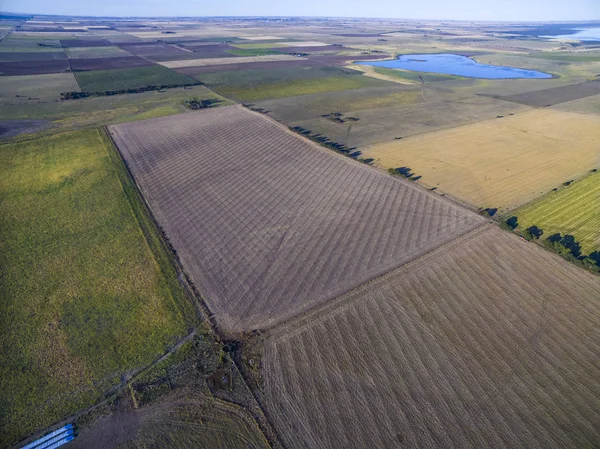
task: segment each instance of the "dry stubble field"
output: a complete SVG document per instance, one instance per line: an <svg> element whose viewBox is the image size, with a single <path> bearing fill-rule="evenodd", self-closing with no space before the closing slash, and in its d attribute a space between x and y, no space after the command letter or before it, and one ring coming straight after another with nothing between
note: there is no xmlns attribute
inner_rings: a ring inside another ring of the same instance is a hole
<svg viewBox="0 0 600 449"><path fill-rule="evenodd" d="M459 127L425 134L398 141L386 142L371 146L363 150L364 157L376 158L376 164L388 168L408 166L418 175L423 176L420 182L429 187L434 187L463 201L481 207L494 207L506 211L523 204L559 186L564 182L581 176L590 170L600 165L600 117L574 113L544 109L528 111Z"/></svg>
<svg viewBox="0 0 600 449"><path fill-rule="evenodd" d="M600 382L599 373L600 330L597 325L600 314L600 279L569 264L538 247L492 226L484 226L408 265L359 288L300 319L275 329L265 344L263 359L264 392L268 413L288 448L361 447L418 448L537 448L596 447L600 439Z"/></svg>
<svg viewBox="0 0 600 449"><path fill-rule="evenodd" d="M396 267L482 224L482 218L407 182L393 178L310 142L268 118L236 105L166 118L111 126L110 131L157 218L224 331L239 332L267 326L340 294Z"/></svg>

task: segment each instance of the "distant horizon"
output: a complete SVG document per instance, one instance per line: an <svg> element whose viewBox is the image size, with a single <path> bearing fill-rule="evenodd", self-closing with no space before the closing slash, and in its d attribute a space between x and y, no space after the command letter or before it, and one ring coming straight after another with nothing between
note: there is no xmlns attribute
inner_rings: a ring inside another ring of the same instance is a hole
<svg viewBox="0 0 600 449"><path fill-rule="evenodd" d="M230 0L226 3L210 2L202 0L117 0L90 1L84 2L73 0L4 0L2 10L6 14L36 15L45 16L110 18L263 18L334 18L475 22L587 22L600 21L600 7L597 0L572 0L567 3L561 0L455 0L450 3L445 0L423 0L419 2L392 2L388 0L373 0L366 2L359 0L331 0L324 2L317 0L306 0L302 2L283 2L276 0L254 0L250 2L243 0Z"/></svg>
<svg viewBox="0 0 600 449"><path fill-rule="evenodd" d="M70 14L57 14L26 12L8 11L0 10L0 15L29 16L55 17L64 18L108 19L215 19L231 19L235 18L246 19L259 19L263 18L268 19L358 19L381 20L396 20L434 22L454 22L513 23L568 24L588 24L600 25L600 19L541 20L517 20L465 19L423 18L399 17L352 16L302 15L191 15L92 15Z"/></svg>

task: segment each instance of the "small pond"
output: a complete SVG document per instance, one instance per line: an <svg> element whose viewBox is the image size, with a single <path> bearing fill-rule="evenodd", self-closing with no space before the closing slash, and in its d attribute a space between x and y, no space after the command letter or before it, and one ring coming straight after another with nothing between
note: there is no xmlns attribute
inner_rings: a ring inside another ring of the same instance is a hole
<svg viewBox="0 0 600 449"><path fill-rule="evenodd" d="M370 61L356 62L356 64L415 71L433 73L452 75L475 78L498 79L525 78L533 79L552 78L552 75L546 73L523 69L518 68L481 64L467 57L453 54L413 54L399 56L397 60L377 61Z"/></svg>

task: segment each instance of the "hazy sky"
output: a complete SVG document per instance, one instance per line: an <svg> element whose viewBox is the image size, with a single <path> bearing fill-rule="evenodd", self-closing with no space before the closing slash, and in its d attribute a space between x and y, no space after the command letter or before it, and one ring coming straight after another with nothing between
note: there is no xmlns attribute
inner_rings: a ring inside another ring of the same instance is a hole
<svg viewBox="0 0 600 449"><path fill-rule="evenodd" d="M600 0L392 0L206 0L0 0L0 10L6 12L20 12L46 14L105 16L323 16L346 17L377 17L431 19L554 21L567 20L600 20Z"/></svg>

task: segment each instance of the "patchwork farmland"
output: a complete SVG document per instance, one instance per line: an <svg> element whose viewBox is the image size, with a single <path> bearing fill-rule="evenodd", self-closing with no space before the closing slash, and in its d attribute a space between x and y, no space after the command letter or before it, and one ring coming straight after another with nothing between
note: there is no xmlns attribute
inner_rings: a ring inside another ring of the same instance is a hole
<svg viewBox="0 0 600 449"><path fill-rule="evenodd" d="M545 109L527 111L455 128L425 134L398 141L380 143L364 149L363 155L375 159L377 164L386 168L409 167L418 175L422 176L422 181L426 186L437 189L475 206L497 208L503 211L510 210L558 187L564 182L581 176L600 164L600 150L597 143L600 136L600 117Z"/></svg>
<svg viewBox="0 0 600 449"><path fill-rule="evenodd" d="M304 318L278 328L265 341L262 372L266 407L288 448L321 447L445 447L450 448L593 447L600 439L600 380L597 368L600 333L598 326L600 279L569 264L536 246L487 225L418 260L352 292Z"/></svg>
<svg viewBox="0 0 600 449"><path fill-rule="evenodd" d="M222 328L229 332L240 332L269 326L337 295L410 260L482 223L482 218L407 183L377 172L307 141L267 118L237 105L175 117L111 126L110 131L156 216Z"/></svg>
<svg viewBox="0 0 600 449"><path fill-rule="evenodd" d="M72 448L160 447L321 448L600 448L600 314L599 195L600 55L597 42L572 42L542 38L592 23L544 25L375 19L253 18L227 17L158 19L2 15L0 21L0 285L0 449L19 448L72 422L76 430ZM494 64L549 73L548 79L487 79L368 66L356 63L426 53L451 53Z"/></svg>

